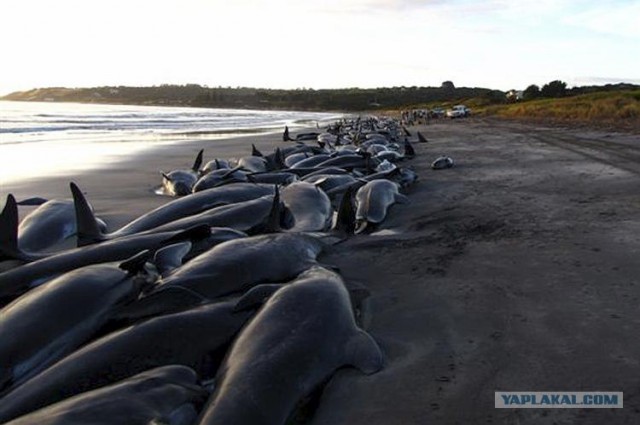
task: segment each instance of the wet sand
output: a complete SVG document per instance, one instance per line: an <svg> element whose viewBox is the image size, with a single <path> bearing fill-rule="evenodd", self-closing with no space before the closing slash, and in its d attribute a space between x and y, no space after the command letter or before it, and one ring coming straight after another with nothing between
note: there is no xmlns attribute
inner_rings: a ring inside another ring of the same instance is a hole
<svg viewBox="0 0 640 425"><path fill-rule="evenodd" d="M325 425L428 424L569 424L636 423L640 418L638 388L640 340L639 280L640 226L640 141L638 136L473 119L438 122L418 128L431 142L415 145L417 156L412 162L421 180L408 194L412 203L394 206L379 235L361 235L334 247L322 261L339 266L345 278L365 284L372 292L367 318L368 328L387 354L386 369L368 378L352 368L339 371L324 389L312 423ZM0 187L2 200L9 191L18 196L69 197L68 182L74 180L112 230L169 199L153 194L160 181L159 171L190 167L198 150L205 148L205 161L250 154L251 142L266 153L283 144L280 134L161 146L125 161L83 174L44 178ZM495 391L624 391L624 409L494 410ZM457 165L451 170L432 171L427 165L440 154L452 155Z"/></svg>
<svg viewBox="0 0 640 425"><path fill-rule="evenodd" d="M106 163L95 169L70 173L63 172L52 176L42 176L18 182L8 182L0 185L0 197L4 200L8 193L13 193L18 200L36 196L52 199L57 198L71 198L68 182L73 181L81 188L100 216L105 219L110 229L115 229L173 198L158 195L154 193L161 183L161 171L167 172L177 169L190 169L199 150L204 148L204 163L215 158L228 158L250 155L252 142L266 154L272 152L275 147L283 144L281 133L274 133L222 139L186 141L173 144L164 144L132 154L129 158L122 156L119 162ZM29 212L29 207L20 207L21 216Z"/></svg>

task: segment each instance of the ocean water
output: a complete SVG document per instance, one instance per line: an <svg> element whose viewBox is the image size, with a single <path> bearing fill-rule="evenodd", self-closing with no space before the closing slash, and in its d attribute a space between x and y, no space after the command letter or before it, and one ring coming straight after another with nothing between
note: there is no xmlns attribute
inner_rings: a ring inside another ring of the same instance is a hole
<svg viewBox="0 0 640 425"><path fill-rule="evenodd" d="M34 178L53 173L62 173L94 168L117 159L123 155L128 155L163 144L178 143L188 140L224 138L250 134L271 133L281 132L287 124L293 131L297 127L309 127L339 118L339 114L330 113L194 108L38 102L18 102L0 101L0 184Z"/></svg>

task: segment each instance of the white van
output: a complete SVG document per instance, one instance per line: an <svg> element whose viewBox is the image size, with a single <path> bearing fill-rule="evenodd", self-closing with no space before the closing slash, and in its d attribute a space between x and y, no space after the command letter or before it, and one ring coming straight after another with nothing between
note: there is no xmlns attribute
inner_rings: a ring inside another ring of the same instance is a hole
<svg viewBox="0 0 640 425"><path fill-rule="evenodd" d="M470 115L471 110L464 105L456 105L446 112L447 117L452 118L457 118L466 117Z"/></svg>

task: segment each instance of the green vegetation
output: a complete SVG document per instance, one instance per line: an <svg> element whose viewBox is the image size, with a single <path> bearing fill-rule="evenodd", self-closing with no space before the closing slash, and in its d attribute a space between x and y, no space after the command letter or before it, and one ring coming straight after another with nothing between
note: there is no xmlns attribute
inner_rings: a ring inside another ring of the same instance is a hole
<svg viewBox="0 0 640 425"><path fill-rule="evenodd" d="M478 111L481 115L514 118L540 119L541 120L575 122L587 124L597 122L607 124L625 121L635 123L640 123L640 89L633 90L605 91L560 98L539 99L508 104L486 106Z"/></svg>
<svg viewBox="0 0 640 425"><path fill-rule="evenodd" d="M367 89L354 88L317 90L309 89L282 90L247 88L242 87L234 88L227 87L209 88L194 84L186 85L165 85L149 87L105 87L70 89L66 88L48 88L12 93L3 99L8 100L41 101L154 105L189 106L223 108L266 109L307 110L321 111L326 110L355 111L403 108L427 102L441 102L452 99L459 99L484 96L493 91L481 88L455 88L451 82L445 82L442 87L402 87ZM499 92L502 99L505 93Z"/></svg>

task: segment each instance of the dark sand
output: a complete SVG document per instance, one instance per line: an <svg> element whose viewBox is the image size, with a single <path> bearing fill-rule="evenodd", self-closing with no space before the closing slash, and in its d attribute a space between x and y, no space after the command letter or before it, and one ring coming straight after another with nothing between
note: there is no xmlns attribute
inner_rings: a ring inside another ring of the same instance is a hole
<svg viewBox="0 0 640 425"><path fill-rule="evenodd" d="M352 369L340 370L323 391L313 423L326 425L453 424L631 424L640 423L640 338L639 283L640 223L640 140L638 136L471 119L439 122L420 129L431 142L415 145L418 156L412 162L422 180L409 192L412 204L394 206L380 236L361 235L337 246L322 260L339 266L344 277L364 284L371 290L368 329L380 343L387 356L387 368L369 378ZM266 152L283 142L279 134L164 146L127 161L75 176L58 176L0 188L3 201L9 191L21 198L30 196L69 197L68 181L76 181L99 213L113 229L168 200L152 193L161 180L158 171L189 167L199 148L205 148L205 160L249 154L251 141ZM624 391L624 409L544 409L494 410L495 391ZM427 165L442 153L454 157L456 168L432 172Z"/></svg>

